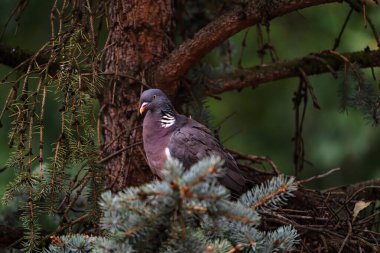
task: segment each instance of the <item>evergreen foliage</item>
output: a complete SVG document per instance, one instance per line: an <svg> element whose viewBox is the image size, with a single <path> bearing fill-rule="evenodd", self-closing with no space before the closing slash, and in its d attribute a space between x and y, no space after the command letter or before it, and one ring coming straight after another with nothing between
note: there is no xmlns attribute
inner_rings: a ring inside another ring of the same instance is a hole
<svg viewBox="0 0 380 253"><path fill-rule="evenodd" d="M57 227L56 232L72 227L77 221L85 221L96 224L100 213L98 202L103 186L103 170L98 161L99 149L96 130L96 102L95 98L102 84L102 79L99 75L98 56L86 28L79 24L74 28L68 28L53 40L45 44L41 50L32 58L19 67L29 69L16 80L9 94L0 117L1 118L4 112L9 112L12 123L12 128L9 133L9 145L13 150L6 164L7 168L14 169L16 175L12 182L8 184L2 202L7 203L14 199L21 210L21 221L25 231L23 245L25 250L32 251L40 247L43 242L41 235L41 218L60 221L54 223ZM54 96L61 107L59 111L60 119L60 127L57 140L53 147L53 156L47 157L44 142L46 121L50 120L50 115L46 115L46 96ZM37 64L36 58L39 54L50 55L50 59L46 65ZM51 77L51 72L53 68L55 73ZM54 67L50 62L55 61Z"/></svg>
<svg viewBox="0 0 380 253"><path fill-rule="evenodd" d="M129 253L133 252L132 248L126 244L115 244L114 241L109 240L102 237L95 237L84 235L79 234L77 235L72 235L57 237L53 237L54 244L50 245L48 250L46 249L42 252L61 253L88 253L90 252L95 253L122 252Z"/></svg>
<svg viewBox="0 0 380 253"><path fill-rule="evenodd" d="M297 242L298 235L296 230L290 226L279 227L274 231L261 231L259 227L261 216L264 212L264 207L268 210L283 205L297 188L294 178L288 178L280 176L253 188L237 200L232 200L229 191L218 183L218 178L224 173L223 162L220 158L213 156L200 161L186 171L179 161L170 157L167 161L163 180L153 182L137 187L131 187L114 195L110 192L103 193L100 204L103 214L101 221L101 227L106 234L104 238L88 237L81 235L64 236L60 238L59 243L53 243L46 252L121 252L124 248L128 253L132 249L138 252L228 252L233 248L247 252L284 252L293 248Z"/></svg>
<svg viewBox="0 0 380 253"><path fill-rule="evenodd" d="M379 97L376 91L371 83L367 81L363 72L357 64L348 64L345 68L344 76L343 81L339 90L339 94L341 98L341 108L344 112L348 107L353 108L359 110L363 115L365 119L374 123L375 124L379 124L380 118L380 102Z"/></svg>

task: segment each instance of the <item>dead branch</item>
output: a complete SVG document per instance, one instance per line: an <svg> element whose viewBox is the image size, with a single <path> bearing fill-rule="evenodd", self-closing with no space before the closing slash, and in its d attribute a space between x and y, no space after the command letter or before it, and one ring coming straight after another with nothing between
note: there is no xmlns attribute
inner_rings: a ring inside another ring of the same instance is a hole
<svg viewBox="0 0 380 253"><path fill-rule="evenodd" d="M322 192L327 193L333 193L336 195L348 195L350 196L361 189L366 189L369 187L378 187L376 188L372 188L369 190L365 191L361 193L359 198L369 200L376 200L380 198L380 179L373 179L365 181L354 184L344 186L340 186L327 189L326 189Z"/></svg>
<svg viewBox="0 0 380 253"><path fill-rule="evenodd" d="M313 176L309 178L301 180L298 181L299 184L303 184L314 180L317 179L319 179L327 176L335 172L340 170L340 168L335 168L333 169L332 169L324 173L319 175Z"/></svg>
<svg viewBox="0 0 380 253"><path fill-rule="evenodd" d="M155 67L153 76L156 86L164 90L171 95L175 94L178 86L178 81L192 66L206 55L211 50L236 33L248 27L283 15L294 11L313 6L340 1L334 0L294 0L290 1L271 1L265 4L265 1L252 1L245 6L236 6L226 13L199 30L192 38L185 41L176 49L171 52L165 60Z"/></svg>
<svg viewBox="0 0 380 253"><path fill-rule="evenodd" d="M279 225L291 225L297 229L300 234L300 243L302 246L293 252L311 252L360 252L357 248L361 248L363 252L375 252L379 248L380 234L372 229L373 224L379 219L379 212L371 211L365 213L355 222L352 221L352 211L356 201L345 201L345 196L338 196L307 189L301 187L295 194L295 198L291 199L286 207L273 210L270 209L263 212L263 226L267 229L275 228ZM338 217L336 216L337 210L341 210Z"/></svg>
<svg viewBox="0 0 380 253"><path fill-rule="evenodd" d="M275 163L269 157L263 156L259 156L252 154L246 154L235 151L236 150L227 149L228 151L229 152L234 155L235 159L240 160L240 159L244 160L249 161L254 164L258 164L263 165L266 163L271 167L273 174L273 175L277 175L277 176L281 174ZM264 171L259 171L262 173L264 173ZM260 170L254 169L258 171ZM250 168L253 169L255 168Z"/></svg>
<svg viewBox="0 0 380 253"><path fill-rule="evenodd" d="M301 58L264 65L260 65L249 69L239 70L236 73L212 82L216 84L209 87L208 94L213 95L232 90L238 90L247 87L255 88L264 83L287 78L299 76L299 69L301 66L306 75L312 75L331 72L331 70L338 71L342 70L346 62L339 58L329 51L316 54L320 60L314 60L308 56ZM341 54L352 63L357 63L361 68L374 67L380 67L380 50L372 51L365 50L364 51Z"/></svg>
<svg viewBox="0 0 380 253"><path fill-rule="evenodd" d="M361 193L367 190L380 190L379 179L366 181L358 183L351 188L350 186L330 189L323 191L307 189L301 185L312 180L327 176L340 169L336 168L321 174L304 180L298 181L299 187L293 198L291 198L286 206L274 209L268 208L262 212L263 216L262 225L265 230L275 229L280 225L291 225L299 231L300 235L300 247L293 252L328 252L375 252L379 249L380 235L374 227L378 223L380 213L376 207L362 213L356 221L352 221L352 211L357 201L363 197ZM260 162L260 157L248 154L233 153L236 159L240 159L250 161L254 163ZM370 199L380 199L379 195L377 194Z"/></svg>

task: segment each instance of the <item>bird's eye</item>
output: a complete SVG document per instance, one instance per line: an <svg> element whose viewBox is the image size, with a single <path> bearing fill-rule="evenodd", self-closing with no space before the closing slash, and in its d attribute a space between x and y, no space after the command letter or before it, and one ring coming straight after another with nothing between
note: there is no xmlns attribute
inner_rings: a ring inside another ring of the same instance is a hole
<svg viewBox="0 0 380 253"><path fill-rule="evenodd" d="M153 101L156 97L156 95L153 95Z"/></svg>

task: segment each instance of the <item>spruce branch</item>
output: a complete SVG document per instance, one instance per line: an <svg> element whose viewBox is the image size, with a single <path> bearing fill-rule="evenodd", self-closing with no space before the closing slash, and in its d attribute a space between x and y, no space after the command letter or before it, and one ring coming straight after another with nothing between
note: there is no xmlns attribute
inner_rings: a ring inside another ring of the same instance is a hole
<svg viewBox="0 0 380 253"><path fill-rule="evenodd" d="M289 197L293 196L292 192L297 191L297 185L295 181L294 177L288 178L281 174L280 176L272 178L272 179L262 184L255 187L244 194L240 197L239 202L246 206L250 208L259 210L265 207L269 207L274 208L279 207L279 205L285 204Z"/></svg>
<svg viewBox="0 0 380 253"><path fill-rule="evenodd" d="M105 237L93 237L81 235L75 235L58 237L52 236L53 242L45 252L71 252L81 248L83 252L101 252L123 248L140 252L232 252L244 250L244 252L262 252L287 251L293 249L298 241L298 233L292 226L279 227L272 231L260 231L260 214L245 204L240 200L236 202L230 200L228 191L216 181L223 171L223 161L217 157L209 157L194 164L187 172L179 161L169 156L165 165L162 181L156 181L137 187L131 187L114 195L110 191L102 194L100 205L103 212L100 225L105 232ZM255 193L269 192L287 185L288 188L271 195L279 195L278 199L269 201L274 206L286 200L284 192L290 193L294 188L293 181L280 176L268 182L262 187L256 187ZM212 195L212 198L206 198L207 194ZM101 241L100 246L96 241Z"/></svg>
<svg viewBox="0 0 380 253"><path fill-rule="evenodd" d="M356 64L346 63L343 81L339 90L339 94L341 98L341 108L344 112L349 107L357 109L363 113L364 118L368 120L373 122L374 124L378 124L380 120L380 115L378 111L378 107L379 95L372 85L366 79L360 67Z"/></svg>
<svg viewBox="0 0 380 253"><path fill-rule="evenodd" d="M295 241L292 230L283 229L281 233L265 233L258 230L260 223L260 214L242 202L234 202L230 200L230 195L227 189L218 183L218 178L224 172L223 162L220 158L212 156L202 160L192 166L189 170L185 171L183 165L176 159L169 156L166 162L162 181L156 181L137 187L131 187L115 195L109 192L104 193L100 204L104 214L101 220L101 225L104 230L109 232L117 242L126 242L138 251L149 251L154 247L159 247L164 252L198 252L215 247L211 242L217 240L227 240L240 249L244 248L253 250L262 245L270 244L274 237L278 239L283 237L284 245L293 245ZM291 180L286 181L284 177L267 183L267 187L272 190L276 188L283 189L280 193L272 193L272 195L280 195L271 199L272 206L283 203L290 194L294 187ZM274 249L281 249L286 247L280 245L271 245ZM154 241L154 245L148 245L141 243L150 240ZM227 244L223 243L223 248L231 249ZM289 187L284 189L283 184Z"/></svg>
<svg viewBox="0 0 380 253"><path fill-rule="evenodd" d="M265 235L268 239L265 243L266 244L261 245L261 252L263 253L282 252L286 252L292 250L299 241L298 237L299 237L297 230L290 225L286 225L286 226L279 227L278 229L272 232L266 232Z"/></svg>
<svg viewBox="0 0 380 253"><path fill-rule="evenodd" d="M126 244L115 244L114 241L107 239L103 237L99 237L84 235L77 234L73 235L61 236L59 237L55 236L51 236L52 242L49 248L43 250L44 253L67 253L71 252L92 253L102 253L117 252L132 253L133 251L130 245Z"/></svg>
<svg viewBox="0 0 380 253"><path fill-rule="evenodd" d="M40 237L40 223L39 219L41 212L58 215L60 220L55 232L78 228L82 226L73 226L77 223L96 225L100 214L98 203L102 186L103 170L97 162L98 156L98 148L94 142L96 134L93 128L94 97L98 92L103 80L97 73L97 54L92 47L83 26L78 26L74 30L60 34L57 40L46 43L41 49L15 67L19 70L25 71L14 83L3 108L0 117L9 111L12 122L12 128L9 135L9 145L18 144L8 161L7 166L16 169L16 179L8 187L4 200L9 200L22 190L27 193L20 198L24 230L24 247L30 251L36 250L47 239ZM60 133L55 145L53 157L43 162L44 137L46 96L49 91L59 92L58 101L63 105L60 110L61 120ZM88 213L83 215L84 209L76 209L80 202L85 202ZM59 67L53 71L55 76L51 76L51 71L58 62ZM31 79L37 79L36 85L31 85ZM38 148L35 140L38 135L39 143ZM57 43L63 37L62 44ZM39 148L39 154L33 154ZM38 164L39 173L35 173ZM82 171L80 175L75 172Z"/></svg>

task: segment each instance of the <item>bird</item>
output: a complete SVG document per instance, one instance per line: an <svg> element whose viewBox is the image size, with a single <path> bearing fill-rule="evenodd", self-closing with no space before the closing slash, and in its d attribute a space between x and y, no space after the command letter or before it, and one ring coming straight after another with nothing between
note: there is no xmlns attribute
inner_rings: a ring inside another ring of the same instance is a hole
<svg viewBox="0 0 380 253"><path fill-rule="evenodd" d="M169 152L171 156L181 161L185 169L189 169L193 164L206 157L212 155L216 155L222 158L225 162L226 171L224 175L218 178L219 182L231 191L231 196L239 196L247 190L247 180L240 170L234 158L225 148L206 126L184 115L177 113L169 99L164 92L159 89L148 89L141 94L139 104L139 113L144 116L143 125L143 144L148 164L152 172L160 178L162 178L162 172Z"/></svg>

